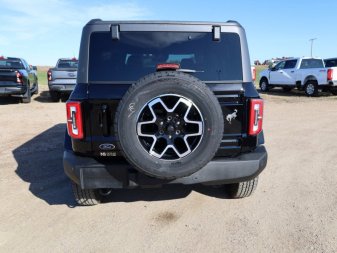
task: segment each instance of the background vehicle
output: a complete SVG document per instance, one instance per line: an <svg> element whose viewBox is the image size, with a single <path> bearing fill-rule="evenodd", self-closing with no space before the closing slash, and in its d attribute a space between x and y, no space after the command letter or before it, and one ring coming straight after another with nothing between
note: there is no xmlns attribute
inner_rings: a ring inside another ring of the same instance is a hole
<svg viewBox="0 0 337 253"><path fill-rule="evenodd" d="M267 156L262 129L263 103L253 84L248 48L244 29L236 22L216 23L180 22L154 22L130 21L120 22L93 20L83 28L77 84L66 105L68 131L65 136L65 148L63 160L65 172L72 181L75 198L79 204L90 205L99 203L102 196L109 194L112 188L158 187L164 184L193 184L220 185L227 189L230 197L239 198L249 196L257 186L258 176L267 164Z"/></svg>
<svg viewBox="0 0 337 253"><path fill-rule="evenodd" d="M37 76L38 75L37 66L29 65L29 66L33 73Z"/></svg>
<svg viewBox="0 0 337 253"><path fill-rule="evenodd" d="M285 91L289 91L296 87L300 90L304 90L307 96L315 96L318 94L318 90L329 88L329 84L331 77L328 73L332 70L325 69L323 60L319 58L308 58L304 57L300 58L288 59L284 61L279 62L275 67L265 70L260 73L261 78L260 81L260 87L261 91L266 92L270 89L274 87L282 87Z"/></svg>
<svg viewBox="0 0 337 253"><path fill-rule="evenodd" d="M251 66L252 81L254 82L256 79L256 67L255 66Z"/></svg>
<svg viewBox="0 0 337 253"><path fill-rule="evenodd" d="M20 97L23 103L31 103L31 94L38 94L38 79L36 73L33 69L25 60L21 58L6 57L0 56L0 96L13 96Z"/></svg>
<svg viewBox="0 0 337 253"><path fill-rule="evenodd" d="M329 80L330 78L329 82L330 90L333 95L337 95L337 58L330 58L324 60L326 69L327 68L332 70L328 70L329 72L328 74L330 75Z"/></svg>
<svg viewBox="0 0 337 253"><path fill-rule="evenodd" d="M61 94L65 94L69 95L73 90L76 83L77 74L78 60L75 58L62 58L57 61L55 68L49 69L47 73L49 90L51 98L55 102L59 101Z"/></svg>

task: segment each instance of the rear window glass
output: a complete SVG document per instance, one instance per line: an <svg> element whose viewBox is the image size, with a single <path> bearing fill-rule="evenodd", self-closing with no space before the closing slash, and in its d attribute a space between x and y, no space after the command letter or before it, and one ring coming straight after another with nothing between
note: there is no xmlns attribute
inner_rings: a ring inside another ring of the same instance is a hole
<svg viewBox="0 0 337 253"><path fill-rule="evenodd" d="M0 60L0 68L11 69L24 69L24 67L21 61L22 60L16 59L17 60L9 59L2 59L4 60Z"/></svg>
<svg viewBox="0 0 337 253"><path fill-rule="evenodd" d="M325 67L337 67L337 59L333 59L331 60L325 60Z"/></svg>
<svg viewBox="0 0 337 253"><path fill-rule="evenodd" d="M92 33L90 40L89 71L89 81L133 81L137 80L143 76L156 71L156 65L160 63L179 63L181 69L195 70L194 75L202 80L210 81L225 80L242 80L242 66L240 40L238 34L232 33L221 33L221 41L213 41L211 33L162 32L120 32L120 40L112 40L110 32Z"/></svg>
<svg viewBox="0 0 337 253"><path fill-rule="evenodd" d="M318 59L303 59L301 63L301 64L300 68L302 69L319 68L324 68L324 65L322 60Z"/></svg>
<svg viewBox="0 0 337 253"><path fill-rule="evenodd" d="M58 63L57 68L78 68L78 60L60 60Z"/></svg>

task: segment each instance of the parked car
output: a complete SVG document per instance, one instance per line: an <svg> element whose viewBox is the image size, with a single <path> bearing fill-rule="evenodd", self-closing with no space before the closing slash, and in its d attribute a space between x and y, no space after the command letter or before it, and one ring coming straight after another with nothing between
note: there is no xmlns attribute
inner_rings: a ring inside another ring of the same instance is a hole
<svg viewBox="0 0 337 253"><path fill-rule="evenodd" d="M258 184L258 176L266 166L267 156L262 129L263 111L263 101L254 87L245 32L241 25L233 21L220 23L180 22L105 21L92 20L83 29L79 60L78 83L66 104L68 131L65 135L65 149L63 158L64 170L71 180L76 201L81 205L92 205L98 203L115 188L156 187L166 184L193 184L216 185L227 189L230 197L239 198L250 196Z"/></svg>
<svg viewBox="0 0 337 253"><path fill-rule="evenodd" d="M265 92L269 91L272 87L282 87L284 91L288 92L296 87L300 90L304 90L307 96L316 96L319 90L327 89L331 89L335 86L331 84L332 78L331 74L333 70L325 68L323 59L319 58L311 58L303 57L301 58L288 59L280 62L274 67L265 70L260 73L261 78L260 81L260 87L261 91Z"/></svg>
<svg viewBox="0 0 337 253"><path fill-rule="evenodd" d="M330 77L329 78L329 85L331 86L330 90L333 95L337 95L337 58L330 58L324 60L325 64L325 67L332 70L328 70L329 72Z"/></svg>
<svg viewBox="0 0 337 253"><path fill-rule="evenodd" d="M62 94L69 95L73 90L76 83L77 75L78 60L75 58L62 58L57 61L56 67L49 69L47 73L48 81L49 92L51 97L54 102L58 102Z"/></svg>
<svg viewBox="0 0 337 253"><path fill-rule="evenodd" d="M35 70L33 69L37 67L30 66L23 58L6 57L0 56L0 96L11 96L20 97L23 103L31 103L31 94L38 94L38 78Z"/></svg>

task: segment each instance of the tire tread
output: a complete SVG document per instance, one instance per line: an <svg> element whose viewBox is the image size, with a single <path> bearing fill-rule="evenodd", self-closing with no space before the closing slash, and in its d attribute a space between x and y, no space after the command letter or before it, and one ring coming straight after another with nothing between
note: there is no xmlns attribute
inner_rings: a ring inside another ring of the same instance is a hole
<svg viewBox="0 0 337 253"><path fill-rule="evenodd" d="M80 205L83 206L89 206L96 205L100 203L100 199L97 193L96 194L96 190L90 189L81 189L80 186L73 182L71 182L72 184L72 188L76 202Z"/></svg>
<svg viewBox="0 0 337 253"><path fill-rule="evenodd" d="M237 199L238 198L242 198L249 197L255 190L257 186L258 182L258 177L255 177L255 178L251 180L229 185L227 187L228 190L231 198Z"/></svg>

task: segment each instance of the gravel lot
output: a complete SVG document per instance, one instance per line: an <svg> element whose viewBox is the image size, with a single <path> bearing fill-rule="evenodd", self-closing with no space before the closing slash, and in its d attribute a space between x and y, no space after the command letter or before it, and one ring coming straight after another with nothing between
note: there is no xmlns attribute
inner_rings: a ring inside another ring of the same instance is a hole
<svg viewBox="0 0 337 253"><path fill-rule="evenodd" d="M258 189L252 197L240 200L230 200L218 189L203 187L192 187L172 186L161 189L127 190L116 190L109 203L91 207L76 207L69 182L63 172L62 163L63 136L65 128L65 103L50 103L45 85L38 96L34 96L32 104L21 104L12 99L0 99L0 139L2 143L0 147L0 252L175 252L337 252L337 133L337 97L325 94L317 98L309 98L295 92L286 95L280 91L265 95L265 119L264 124L266 143L269 154L267 169L261 174Z"/></svg>

